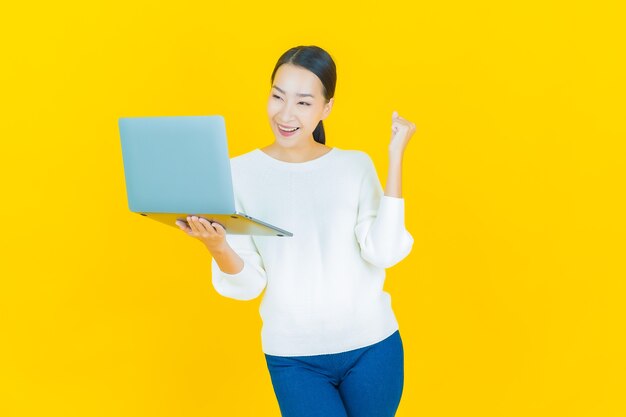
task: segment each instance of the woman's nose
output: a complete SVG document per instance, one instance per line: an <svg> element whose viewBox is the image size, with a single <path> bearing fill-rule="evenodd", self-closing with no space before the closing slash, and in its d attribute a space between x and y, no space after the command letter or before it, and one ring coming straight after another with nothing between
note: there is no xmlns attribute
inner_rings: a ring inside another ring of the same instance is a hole
<svg viewBox="0 0 626 417"><path fill-rule="evenodd" d="M291 121L293 110L291 105L287 103L283 105L279 112L279 119L284 122L288 122Z"/></svg>

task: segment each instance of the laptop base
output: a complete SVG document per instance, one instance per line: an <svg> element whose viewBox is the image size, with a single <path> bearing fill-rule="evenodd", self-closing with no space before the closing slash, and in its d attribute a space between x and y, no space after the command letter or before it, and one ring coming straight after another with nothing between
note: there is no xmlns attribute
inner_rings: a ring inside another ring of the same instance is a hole
<svg viewBox="0 0 626 417"><path fill-rule="evenodd" d="M171 213L136 213L171 226L180 229L175 220L180 220L186 223L187 216L195 215L221 224L225 229L227 234L240 235L258 235L283 237L288 236L290 237L294 235L289 232L252 218L241 213L225 214L199 214L193 213L189 214Z"/></svg>

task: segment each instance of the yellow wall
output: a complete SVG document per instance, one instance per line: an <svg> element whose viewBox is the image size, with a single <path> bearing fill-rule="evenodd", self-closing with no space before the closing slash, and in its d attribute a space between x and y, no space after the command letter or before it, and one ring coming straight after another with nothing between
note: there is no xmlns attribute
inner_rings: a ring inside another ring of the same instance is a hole
<svg viewBox="0 0 626 417"><path fill-rule="evenodd" d="M0 416L277 416L278 410L260 346L259 300L240 302L220 297L210 285L210 256L201 244L177 230L128 212L117 122L118 116L224 114L233 156L272 141L265 110L272 68L281 53L295 45L317 44L331 52L339 68L334 110L325 123L329 145L361 149L372 155L384 185L387 147L392 110L417 124L418 130L407 150L405 179L406 223L415 238L413 253L388 273L387 284L400 324L406 352L406 384L398 416L626 416L625 356L624 207L626 145L625 14L618 1L578 1L356 2L349 6L337 1L244 3L130 1L101 1L3 5L0 15L2 70L1 106L2 252L0 292Z"/></svg>

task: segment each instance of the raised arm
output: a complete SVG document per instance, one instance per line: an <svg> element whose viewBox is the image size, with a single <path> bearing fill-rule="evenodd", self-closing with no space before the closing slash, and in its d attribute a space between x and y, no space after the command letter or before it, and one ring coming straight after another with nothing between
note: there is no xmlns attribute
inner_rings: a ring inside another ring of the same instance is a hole
<svg viewBox="0 0 626 417"><path fill-rule="evenodd" d="M403 259L410 253L414 240L405 227L404 221L405 213L401 187L403 155L409 140L415 130L415 125L403 119L394 111L392 118L392 130L391 141L389 145L389 171L384 195L372 161L368 158L367 168L361 184L359 207L359 211L355 233L361 248L361 254L364 259L377 266L384 268L389 268Z"/></svg>
<svg viewBox="0 0 626 417"><path fill-rule="evenodd" d="M402 169L404 152L409 141L416 129L415 124L404 119L398 116L398 114L395 110L392 115L392 127L391 138L389 146L389 163L387 180L385 190L385 195L398 198L402 198Z"/></svg>

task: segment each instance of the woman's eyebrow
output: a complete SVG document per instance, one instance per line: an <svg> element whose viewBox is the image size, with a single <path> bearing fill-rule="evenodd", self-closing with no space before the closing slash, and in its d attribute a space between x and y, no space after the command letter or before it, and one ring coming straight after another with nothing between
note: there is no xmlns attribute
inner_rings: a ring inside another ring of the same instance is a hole
<svg viewBox="0 0 626 417"><path fill-rule="evenodd" d="M309 97L313 98L315 97L311 94L305 93L297 93L296 95L300 97ZM274 86L271 87L273 88L284 94L286 94L283 90L274 85Z"/></svg>

